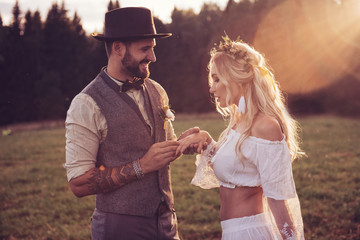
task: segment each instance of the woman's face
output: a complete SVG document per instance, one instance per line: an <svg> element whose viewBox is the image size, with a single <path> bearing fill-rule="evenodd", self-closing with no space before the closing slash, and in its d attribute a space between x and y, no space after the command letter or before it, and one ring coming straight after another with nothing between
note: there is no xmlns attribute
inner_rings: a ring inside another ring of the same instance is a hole
<svg viewBox="0 0 360 240"><path fill-rule="evenodd" d="M210 91L211 95L212 93L216 99L216 100L222 108L227 107L228 105L226 102L227 93L225 83L224 85L224 80L221 80L218 76L217 70L214 63L211 67L210 69L210 73L212 77L213 81L213 83L209 91ZM233 104L235 103L236 105L235 101L230 100L231 102L229 103ZM237 93L238 89L232 89L232 92L236 91ZM234 97L237 97L237 94L235 94ZM240 98L239 96L238 99Z"/></svg>

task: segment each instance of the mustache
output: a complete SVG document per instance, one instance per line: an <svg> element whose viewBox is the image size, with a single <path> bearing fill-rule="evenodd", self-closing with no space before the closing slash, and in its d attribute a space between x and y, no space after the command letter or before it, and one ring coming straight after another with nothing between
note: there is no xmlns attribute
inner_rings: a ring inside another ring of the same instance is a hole
<svg viewBox="0 0 360 240"><path fill-rule="evenodd" d="M145 64L149 64L151 61L147 59L142 59L144 60L140 61L140 64L145 63Z"/></svg>

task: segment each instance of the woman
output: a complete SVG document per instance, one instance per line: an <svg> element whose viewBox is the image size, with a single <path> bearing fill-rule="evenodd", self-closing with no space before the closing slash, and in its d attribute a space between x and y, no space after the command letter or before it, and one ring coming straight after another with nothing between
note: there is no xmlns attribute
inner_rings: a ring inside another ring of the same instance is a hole
<svg viewBox="0 0 360 240"><path fill-rule="evenodd" d="M197 170L191 183L206 189L220 186L220 195L221 203L220 214L223 240L236 239L304 239L303 226L299 203L292 174L292 161L301 154L298 144L296 122L288 113L284 105L283 97L272 74L268 69L264 57L248 45L240 41L232 41L226 36L220 44L211 51L211 58L209 64L209 76L210 92L216 99L217 110L225 117L229 117L229 126L221 133L218 143L214 141L207 131L203 130L180 141L178 152L183 152L189 147L198 146L198 151L207 146L206 150L196 157Z"/></svg>

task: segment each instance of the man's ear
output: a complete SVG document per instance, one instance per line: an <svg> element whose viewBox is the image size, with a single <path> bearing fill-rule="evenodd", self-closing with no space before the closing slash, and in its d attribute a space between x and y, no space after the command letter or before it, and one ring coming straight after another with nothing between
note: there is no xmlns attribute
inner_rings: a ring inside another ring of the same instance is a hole
<svg viewBox="0 0 360 240"><path fill-rule="evenodd" d="M119 56L122 56L124 52L125 46L122 42L118 41L115 41L112 46L112 51Z"/></svg>

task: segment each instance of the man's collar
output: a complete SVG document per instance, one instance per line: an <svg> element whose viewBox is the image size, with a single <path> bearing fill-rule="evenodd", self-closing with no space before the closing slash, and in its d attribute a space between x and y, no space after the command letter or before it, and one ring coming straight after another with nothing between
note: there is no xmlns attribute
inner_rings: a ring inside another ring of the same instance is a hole
<svg viewBox="0 0 360 240"><path fill-rule="evenodd" d="M125 83L121 81L114 78L107 73L107 69L105 66L104 71L109 78L111 79L117 84L121 87L121 86Z"/></svg>
<svg viewBox="0 0 360 240"><path fill-rule="evenodd" d="M132 92L133 91L140 90L142 87L143 89L144 79L136 78L136 82L130 83L129 80L125 81L118 80L114 78L107 73L107 69L105 66L104 71L108 77L116 83L116 84L120 86L120 91L124 92L128 91Z"/></svg>

